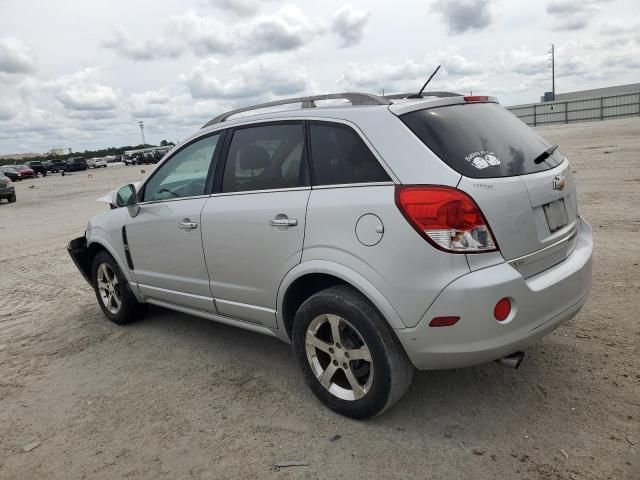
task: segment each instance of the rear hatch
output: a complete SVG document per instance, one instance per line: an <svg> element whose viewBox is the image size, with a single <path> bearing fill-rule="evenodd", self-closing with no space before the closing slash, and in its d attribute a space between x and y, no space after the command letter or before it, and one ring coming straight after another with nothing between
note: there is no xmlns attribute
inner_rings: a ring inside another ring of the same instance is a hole
<svg viewBox="0 0 640 480"><path fill-rule="evenodd" d="M486 218L504 258L526 277L536 274L564 260L574 248L578 224L575 184L569 164L565 157L557 150L544 159L536 161L542 153L550 149L551 145L509 112L496 103L474 101L413 111L400 116L401 120L444 162L462 175L458 188L467 193L476 201Z"/></svg>

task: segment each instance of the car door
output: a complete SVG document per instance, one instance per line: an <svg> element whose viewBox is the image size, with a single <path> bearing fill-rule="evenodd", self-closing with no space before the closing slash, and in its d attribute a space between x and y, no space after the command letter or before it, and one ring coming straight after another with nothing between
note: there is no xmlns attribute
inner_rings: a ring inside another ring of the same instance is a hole
<svg viewBox="0 0 640 480"><path fill-rule="evenodd" d="M201 213L208 197L208 181L214 170L220 144L220 134L213 134L187 144L160 166L145 183L139 194L140 198L138 215L128 220L123 237L127 240L134 271L141 293L147 297L173 304L210 312L215 312L202 246Z"/></svg>
<svg viewBox="0 0 640 480"><path fill-rule="evenodd" d="M229 132L224 154L226 161L217 179L216 192L207 201L202 213L202 230L205 258L209 271L212 290L219 314L274 328L277 292L282 279L288 271L300 262L304 236L306 208L310 192L307 159L304 137L304 126L302 122L279 122L241 127Z"/></svg>

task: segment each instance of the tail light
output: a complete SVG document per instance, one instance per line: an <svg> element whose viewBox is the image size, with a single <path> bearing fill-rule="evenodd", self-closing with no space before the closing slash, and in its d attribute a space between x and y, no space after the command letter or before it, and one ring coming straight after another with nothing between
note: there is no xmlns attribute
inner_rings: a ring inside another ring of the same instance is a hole
<svg viewBox="0 0 640 480"><path fill-rule="evenodd" d="M475 253L490 252L499 250L496 241L486 220L480 209L470 196L456 188L441 186L404 186L398 185L396 189L395 196L397 206L415 230L433 246L443 251L457 253Z"/></svg>
<svg viewBox="0 0 640 480"><path fill-rule="evenodd" d="M464 98L465 102L487 102L489 99L489 97L487 96L465 96Z"/></svg>

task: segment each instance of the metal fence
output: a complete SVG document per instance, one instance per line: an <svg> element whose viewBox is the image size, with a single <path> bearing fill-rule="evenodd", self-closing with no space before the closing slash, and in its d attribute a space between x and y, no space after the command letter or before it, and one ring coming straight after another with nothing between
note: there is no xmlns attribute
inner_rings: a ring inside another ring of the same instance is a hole
<svg viewBox="0 0 640 480"><path fill-rule="evenodd" d="M548 102L522 105L507 107L511 112L529 126L537 126L555 124L563 124L594 121L633 116L640 116L640 92L628 92L613 95L589 98L559 100Z"/></svg>

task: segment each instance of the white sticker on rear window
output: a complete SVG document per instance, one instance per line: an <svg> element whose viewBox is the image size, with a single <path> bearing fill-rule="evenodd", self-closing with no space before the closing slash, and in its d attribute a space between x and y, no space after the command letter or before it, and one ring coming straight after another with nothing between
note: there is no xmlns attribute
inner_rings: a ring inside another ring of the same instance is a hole
<svg viewBox="0 0 640 480"><path fill-rule="evenodd" d="M499 157L493 152L489 151L478 151L470 154L465 157L466 161L471 163L475 168L479 169L483 169L492 166L496 166L501 164Z"/></svg>

